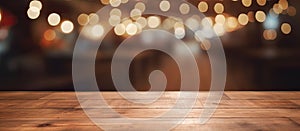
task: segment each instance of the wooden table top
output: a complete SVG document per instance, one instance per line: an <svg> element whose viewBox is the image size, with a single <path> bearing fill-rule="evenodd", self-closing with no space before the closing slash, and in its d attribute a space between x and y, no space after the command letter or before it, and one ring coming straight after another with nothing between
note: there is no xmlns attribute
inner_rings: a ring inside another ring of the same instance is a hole
<svg viewBox="0 0 300 131"><path fill-rule="evenodd" d="M174 130L233 130L300 130L300 92L252 92L254 91L240 92L235 91L233 92L225 92L218 108L211 119L206 124L202 125L197 122L199 115L203 109L203 104L208 93L206 92L200 92L199 98L194 107L187 117L184 122L173 129ZM0 131L19 130L44 130L48 131L77 130L87 131L92 130L101 130L86 116L78 102L74 92L0 92ZM162 97L155 102L149 105L137 104L131 103L123 98L116 92L103 92L102 94L109 105L118 112L128 117L152 117L156 114L163 113L170 108L174 104L179 92L165 92ZM92 99L87 98L86 102L93 103ZM186 97L185 101L189 101L189 97ZM176 115L169 120L176 119ZM119 130L125 130L121 126ZM180 112L181 109L175 109Z"/></svg>

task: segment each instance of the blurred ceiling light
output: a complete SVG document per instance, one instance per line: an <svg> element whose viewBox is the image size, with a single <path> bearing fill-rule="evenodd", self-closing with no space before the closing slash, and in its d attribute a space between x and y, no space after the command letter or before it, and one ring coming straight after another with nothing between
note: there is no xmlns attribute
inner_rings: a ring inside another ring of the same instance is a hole
<svg viewBox="0 0 300 131"><path fill-rule="evenodd" d="M169 10L170 8L170 2L166 0L162 0L164 1L161 1L159 6L161 11L165 12Z"/></svg>
<svg viewBox="0 0 300 131"><path fill-rule="evenodd" d="M114 30L115 34L120 36L125 34L126 30L126 28L124 24L119 24L115 26Z"/></svg>
<svg viewBox="0 0 300 131"><path fill-rule="evenodd" d="M282 13L283 9L282 8L279 4L274 4L273 7L273 11L277 14L278 14Z"/></svg>
<svg viewBox="0 0 300 131"><path fill-rule="evenodd" d="M111 26L115 26L121 22L121 18L119 16L113 15L112 16L111 15L109 19L109 23Z"/></svg>
<svg viewBox="0 0 300 131"><path fill-rule="evenodd" d="M37 19L38 18L40 14L40 10L36 7L32 7L27 10L27 14L30 19Z"/></svg>
<svg viewBox="0 0 300 131"><path fill-rule="evenodd" d="M229 31L230 32L235 30L238 26L238 22L237 18L233 17L229 17L228 19L227 17L226 23L227 31Z"/></svg>
<svg viewBox="0 0 300 131"><path fill-rule="evenodd" d="M89 24L93 25L98 23L99 21L99 17L96 13L93 13L89 14Z"/></svg>
<svg viewBox="0 0 300 131"><path fill-rule="evenodd" d="M202 40L200 45L201 49L207 51L211 48L211 44L209 40L203 39L205 40Z"/></svg>
<svg viewBox="0 0 300 131"><path fill-rule="evenodd" d="M217 13L223 13L224 12L224 8L223 4L219 3L216 3L214 7L214 11Z"/></svg>
<svg viewBox="0 0 300 131"><path fill-rule="evenodd" d="M136 2L135 9L138 9L142 12L144 12L146 8L145 4L142 2L138 2L137 4Z"/></svg>
<svg viewBox="0 0 300 131"><path fill-rule="evenodd" d="M266 5L266 0L257 0L257 4L261 6L262 6Z"/></svg>
<svg viewBox="0 0 300 131"><path fill-rule="evenodd" d="M291 25L287 23L283 23L281 26L281 29L282 33L287 34L289 34L290 33L292 28L291 29Z"/></svg>
<svg viewBox="0 0 300 131"><path fill-rule="evenodd" d="M147 25L147 19L143 17L140 17L135 21L140 24L142 28L146 27Z"/></svg>
<svg viewBox="0 0 300 131"><path fill-rule="evenodd" d="M131 10L130 15L130 17L134 20L138 19L137 18L141 17L142 14L141 10L134 8L136 9Z"/></svg>
<svg viewBox="0 0 300 131"><path fill-rule="evenodd" d="M216 23L213 27L214 30L217 35L220 36L224 35L225 31L223 25L218 23Z"/></svg>
<svg viewBox="0 0 300 131"><path fill-rule="evenodd" d="M103 5L108 5L110 3L109 0L100 0Z"/></svg>
<svg viewBox="0 0 300 131"><path fill-rule="evenodd" d="M250 7L252 4L252 0L242 0L242 4L246 7Z"/></svg>
<svg viewBox="0 0 300 131"><path fill-rule="evenodd" d="M109 0L110 5L113 7L117 7L121 4L121 0Z"/></svg>
<svg viewBox="0 0 300 131"><path fill-rule="evenodd" d="M267 29L269 30L264 30L263 35L264 39L267 40L275 40L277 36L277 34L276 30L272 29Z"/></svg>
<svg viewBox="0 0 300 131"><path fill-rule="evenodd" d="M91 31L93 36L95 37L93 38L98 38L102 37L104 33L104 29L102 25L98 24L93 26Z"/></svg>
<svg viewBox="0 0 300 131"><path fill-rule="evenodd" d="M188 4L184 3L182 3L179 8L179 10L181 13L182 14L188 14L190 10L190 8Z"/></svg>
<svg viewBox="0 0 300 131"><path fill-rule="evenodd" d="M45 31L44 34L44 39L48 41L51 41L55 39L56 38L56 34L54 30L50 29L49 29Z"/></svg>
<svg viewBox="0 0 300 131"><path fill-rule="evenodd" d="M54 26L56 26L60 23L61 19L59 14L56 13L52 13L48 16L48 20L47 18L49 25Z"/></svg>
<svg viewBox="0 0 300 131"><path fill-rule="evenodd" d="M61 27L62 32L67 34L73 31L74 27L73 23L71 21L67 20L62 22Z"/></svg>
<svg viewBox="0 0 300 131"><path fill-rule="evenodd" d="M126 29L126 33L129 35L131 35L131 36L136 34L138 30L138 29L136 25L132 23L128 24L130 25L127 25Z"/></svg>
<svg viewBox="0 0 300 131"><path fill-rule="evenodd" d="M209 17L205 17L204 20L203 18L201 22L202 26L207 27L212 27L213 25L213 20Z"/></svg>
<svg viewBox="0 0 300 131"><path fill-rule="evenodd" d="M249 20L247 15L242 13L242 15L241 13L238 17L238 22L242 25L247 25Z"/></svg>
<svg viewBox="0 0 300 131"><path fill-rule="evenodd" d="M159 17L155 16L151 16L149 17L148 18L148 26L151 28L157 28L161 23L161 21Z"/></svg>
<svg viewBox="0 0 300 131"><path fill-rule="evenodd" d="M86 14L80 14L77 19L78 23L83 26L88 24L89 20L89 16Z"/></svg>
<svg viewBox="0 0 300 131"><path fill-rule="evenodd" d="M221 14L217 15L215 18L215 22L220 24L224 24L226 20L225 16Z"/></svg>
<svg viewBox="0 0 300 131"><path fill-rule="evenodd" d="M264 12L262 11L257 11L255 15L256 20L259 22L264 22L266 18L266 16Z"/></svg>
<svg viewBox="0 0 300 131"><path fill-rule="evenodd" d="M282 10L286 10L287 9L289 5L287 0L279 0L278 3L282 9Z"/></svg>
<svg viewBox="0 0 300 131"><path fill-rule="evenodd" d="M295 16L296 14L296 8L292 6L289 6L287 10L288 15L291 16Z"/></svg>
<svg viewBox="0 0 300 131"><path fill-rule="evenodd" d="M35 7L40 11L42 8L42 3L41 2L37 0L34 0L30 2L29 7L30 8Z"/></svg>
<svg viewBox="0 0 300 131"><path fill-rule="evenodd" d="M200 12L207 12L208 8L208 6L207 2L203 1L202 1L198 4L198 8Z"/></svg>
<svg viewBox="0 0 300 131"><path fill-rule="evenodd" d="M120 9L116 8L112 9L110 12L110 16L116 15L117 16L121 17L122 13Z"/></svg>

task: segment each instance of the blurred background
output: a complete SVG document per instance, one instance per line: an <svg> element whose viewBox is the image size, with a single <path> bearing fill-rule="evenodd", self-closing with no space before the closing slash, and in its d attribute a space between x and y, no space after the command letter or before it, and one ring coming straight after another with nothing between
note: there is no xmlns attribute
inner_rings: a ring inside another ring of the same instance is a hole
<svg viewBox="0 0 300 131"><path fill-rule="evenodd" d="M201 81L201 90L209 90L211 76L209 59L207 53L212 45L209 40L212 36L209 32L205 32L205 27L211 26L222 41L227 59L227 81L225 90L300 90L300 4L300 0L187 0L206 15L205 19L194 16L188 19L165 17L157 15L140 15L146 9L146 1L135 0L137 3L130 13L131 18L122 18L122 12L117 8L121 4L126 4L129 0L9 0L0 0L0 90L73 90L72 77L72 54L75 43L80 33L88 40L95 41L100 37L105 37L99 50L96 61L95 72L100 89L110 91L115 89L111 77L111 60L115 50L122 41L149 28L157 28L169 31L178 39L185 41L196 55L196 59L199 65ZM150 85L148 81L148 77L151 71L159 69L165 73L168 81L166 90L180 90L180 75L176 62L163 52L151 50L142 53L135 57L129 71L132 84L139 90L148 90ZM103 36L104 28L97 22L102 20L101 15L109 15L108 23L114 27L107 35ZM160 11L169 11L172 0L162 0L159 5ZM108 4L115 7L109 14L96 14L97 11ZM178 10L183 14L189 13L191 6L182 3ZM175 47L170 47L176 52L181 52ZM197 31L202 36L197 38ZM155 42L163 46L163 42Z"/></svg>

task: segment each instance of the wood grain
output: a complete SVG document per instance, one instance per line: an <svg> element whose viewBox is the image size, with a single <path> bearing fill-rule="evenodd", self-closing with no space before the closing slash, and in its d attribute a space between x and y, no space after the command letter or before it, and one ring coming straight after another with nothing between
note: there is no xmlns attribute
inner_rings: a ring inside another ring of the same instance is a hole
<svg viewBox="0 0 300 131"><path fill-rule="evenodd" d="M204 104L209 92L201 92L193 108L189 113L184 121L172 130L234 130L232 131L249 130L300 130L300 92L243 92L235 91L233 92L225 92L217 110L209 121L205 124L200 124L199 120L199 116L204 109ZM78 101L74 92L0 92L0 131L13 131L17 130L26 131L36 130L55 131L64 131L75 130L77 131L102 130L97 126L87 117L82 108L91 112L95 118L101 118L109 120L117 117L104 111L107 107L94 105L101 98L90 96L90 92L82 92L83 100L85 106L80 106ZM125 99L116 92L102 92L101 94L106 103L117 112L127 117L144 118L144 119L158 116L168 111L177 102L176 99L181 94L178 92L166 92L155 102L148 104L140 104L131 102ZM114 123L101 125L109 129L130 130L141 126L146 129L151 129L151 126L163 126L172 123L176 123L181 113L185 106L183 106L172 110L176 111L169 117L160 122L147 126L137 124L129 125L122 123ZM185 92L183 99L178 101L184 104L192 101L191 92ZM138 96L131 99L146 100L150 98L146 96ZM134 93L131 92L123 92L130 95Z"/></svg>

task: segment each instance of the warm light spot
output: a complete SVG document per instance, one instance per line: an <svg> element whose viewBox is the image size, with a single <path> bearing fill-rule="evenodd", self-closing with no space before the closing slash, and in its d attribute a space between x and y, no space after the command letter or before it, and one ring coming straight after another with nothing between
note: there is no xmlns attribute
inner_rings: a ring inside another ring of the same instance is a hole
<svg viewBox="0 0 300 131"><path fill-rule="evenodd" d="M99 19L99 16L97 14L93 13L92 12L89 16L89 24L93 25L98 23Z"/></svg>
<svg viewBox="0 0 300 131"><path fill-rule="evenodd" d="M63 22L62 21L61 28L62 32L65 33L69 33L73 31L74 27L73 23L71 21L67 20Z"/></svg>
<svg viewBox="0 0 300 131"><path fill-rule="evenodd" d="M39 9L36 7L32 7L28 9L27 14L30 19L37 19L39 17L40 13Z"/></svg>
<svg viewBox="0 0 300 131"><path fill-rule="evenodd" d="M258 5L263 6L266 4L266 0L257 0Z"/></svg>
<svg viewBox="0 0 300 131"><path fill-rule="evenodd" d="M162 0L164 1L161 1L159 6L161 10L161 11L165 12L169 10L170 8L170 2L166 0Z"/></svg>
<svg viewBox="0 0 300 131"><path fill-rule="evenodd" d="M247 14L249 21L250 22L255 22L254 12L253 11L249 11Z"/></svg>
<svg viewBox="0 0 300 131"><path fill-rule="evenodd" d="M246 7L250 7L252 4L252 0L242 0L242 4Z"/></svg>
<svg viewBox="0 0 300 131"><path fill-rule="evenodd" d="M119 24L115 26L114 30L115 34L120 36L125 34L126 30L126 28L124 24Z"/></svg>
<svg viewBox="0 0 300 131"><path fill-rule="evenodd" d="M112 7L117 7L121 4L121 0L110 0L109 2Z"/></svg>
<svg viewBox="0 0 300 131"><path fill-rule="evenodd" d="M133 9L130 13L130 17L134 20L135 20L140 17L141 17L142 13L140 10L135 8L136 9Z"/></svg>
<svg viewBox="0 0 300 131"><path fill-rule="evenodd" d="M121 4L122 2L123 4L128 2L130 0L121 0Z"/></svg>
<svg viewBox="0 0 300 131"><path fill-rule="evenodd" d="M133 23L131 19L125 18L122 23L127 27L127 25L131 24L132 23Z"/></svg>
<svg viewBox="0 0 300 131"><path fill-rule="evenodd" d="M174 34L177 39L181 39L185 37L185 31L184 27L179 27L174 29Z"/></svg>
<svg viewBox="0 0 300 131"><path fill-rule="evenodd" d="M287 0L279 0L278 3L282 9L282 10L286 10L287 9L289 5Z"/></svg>
<svg viewBox="0 0 300 131"><path fill-rule="evenodd" d="M289 6L287 10L288 15L291 16L295 16L296 14L296 8L292 6Z"/></svg>
<svg viewBox="0 0 300 131"><path fill-rule="evenodd" d="M224 12L224 8L223 4L219 3L216 3L214 7L214 11L217 13L223 13Z"/></svg>
<svg viewBox="0 0 300 131"><path fill-rule="evenodd" d="M50 29L49 29L44 32L44 36L45 40L50 41L54 40L56 38L56 34L54 30Z"/></svg>
<svg viewBox="0 0 300 131"><path fill-rule="evenodd" d="M77 19L78 23L83 26L84 25L88 24L89 20L89 16L86 14L80 14Z"/></svg>
<svg viewBox="0 0 300 131"><path fill-rule="evenodd" d="M58 25L59 24L61 19L59 15L60 14L55 13L51 13L48 17L47 21L48 20L49 25L54 26Z"/></svg>
<svg viewBox="0 0 300 131"><path fill-rule="evenodd" d="M132 24L127 25L126 29L126 33L129 35L135 35L137 33L138 29L136 25L131 23Z"/></svg>
<svg viewBox="0 0 300 131"><path fill-rule="evenodd" d="M34 0L30 2L29 7L30 8L34 7L38 9L39 10L43 9L42 8L42 3L41 2L37 0Z"/></svg>
<svg viewBox="0 0 300 131"><path fill-rule="evenodd" d="M247 15L245 14L240 14L238 17L238 22L242 25L247 25L249 20Z"/></svg>
<svg viewBox="0 0 300 131"><path fill-rule="evenodd" d="M135 5L135 9L138 9L142 12L144 12L146 8L145 4L143 2L139 2Z"/></svg>
<svg viewBox="0 0 300 131"><path fill-rule="evenodd" d="M213 28L215 32L218 36L220 36L224 35L225 31L223 25L221 24L217 24L219 23L215 24Z"/></svg>
<svg viewBox="0 0 300 131"><path fill-rule="evenodd" d="M122 13L120 9L116 8L112 9L110 12L110 16L116 15L117 16L121 17Z"/></svg>
<svg viewBox="0 0 300 131"><path fill-rule="evenodd" d="M181 13L182 14L188 14L190 10L190 8L188 4L184 3L182 3L179 8L179 10Z"/></svg>
<svg viewBox="0 0 300 131"><path fill-rule="evenodd" d="M2 14L0 9L0 23L2 19Z"/></svg>
<svg viewBox="0 0 300 131"><path fill-rule="evenodd" d="M211 48L211 44L210 41L209 41L205 39L203 40L202 40L200 45L201 49L206 51L210 49Z"/></svg>
<svg viewBox="0 0 300 131"><path fill-rule="evenodd" d="M226 20L225 16L220 14L215 17L215 22L220 24L224 24Z"/></svg>
<svg viewBox="0 0 300 131"><path fill-rule="evenodd" d="M177 21L171 18L168 18L164 20L162 25L164 29L169 30L171 30L176 22Z"/></svg>
<svg viewBox="0 0 300 131"><path fill-rule="evenodd" d="M283 9L282 8L279 4L274 4L273 7L273 11L277 14L278 14L282 13Z"/></svg>
<svg viewBox="0 0 300 131"><path fill-rule="evenodd" d="M267 40L275 40L277 36L277 32L274 30L272 29L268 29L270 30L264 30L263 35L264 39Z"/></svg>
<svg viewBox="0 0 300 131"><path fill-rule="evenodd" d="M198 4L198 8L200 12L207 12L208 8L208 6L207 2L203 1L202 1Z"/></svg>
<svg viewBox="0 0 300 131"><path fill-rule="evenodd" d="M109 19L109 23L111 26L115 26L121 22L121 18L119 16L113 15L112 16L111 15Z"/></svg>
<svg viewBox="0 0 300 131"><path fill-rule="evenodd" d="M91 31L93 36L96 38L102 37L102 36L104 33L104 29L102 25L95 25L93 26Z"/></svg>
<svg viewBox="0 0 300 131"><path fill-rule="evenodd" d="M200 25L199 26L199 21L197 21L201 19L199 17L195 15L196 16L193 16L187 19L185 23L187 27L191 29L193 31L197 30Z"/></svg>
<svg viewBox="0 0 300 131"><path fill-rule="evenodd" d="M259 22L264 22L266 18L266 16L264 12L262 11L257 11L255 15L256 20Z"/></svg>
<svg viewBox="0 0 300 131"><path fill-rule="evenodd" d="M143 28L147 26L147 19L143 17L139 17L136 21L137 23L141 25L142 29Z"/></svg>
<svg viewBox="0 0 300 131"><path fill-rule="evenodd" d="M281 31L285 34L289 34L290 33L292 28L291 28L290 24L286 23L283 23L281 26Z"/></svg>
<svg viewBox="0 0 300 131"><path fill-rule="evenodd" d="M238 24L238 22L237 18L233 17L229 17L228 19L227 17L226 24L227 28L228 27L227 31L233 31L233 29L237 28Z"/></svg>
<svg viewBox="0 0 300 131"><path fill-rule="evenodd" d="M155 28L159 26L161 22L160 18L156 16L151 16L149 17L148 18L148 26L151 28Z"/></svg>
<svg viewBox="0 0 300 131"><path fill-rule="evenodd" d="M109 4L109 0L101 0L101 3L104 5L108 5Z"/></svg>
<svg viewBox="0 0 300 131"><path fill-rule="evenodd" d="M202 19L201 24L205 27L211 27L213 24L213 20L209 17L204 17L206 18Z"/></svg>

